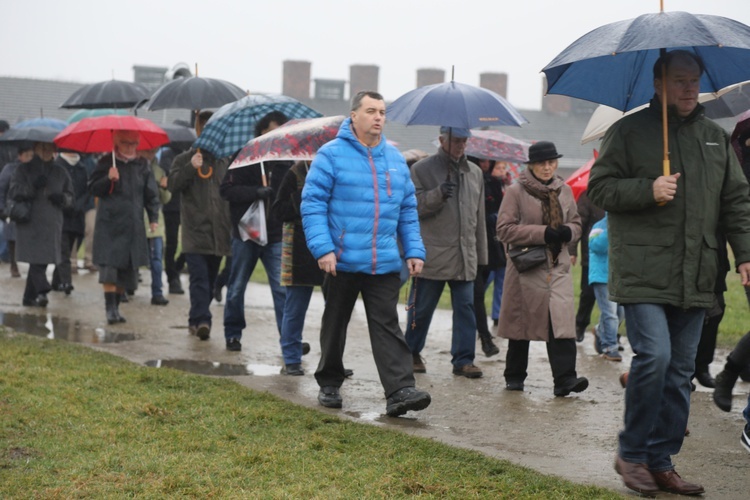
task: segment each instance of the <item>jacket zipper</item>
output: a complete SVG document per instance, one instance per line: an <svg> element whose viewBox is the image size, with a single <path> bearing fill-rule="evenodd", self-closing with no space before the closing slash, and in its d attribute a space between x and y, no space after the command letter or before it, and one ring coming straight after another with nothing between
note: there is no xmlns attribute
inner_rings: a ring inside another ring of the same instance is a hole
<svg viewBox="0 0 750 500"><path fill-rule="evenodd" d="M368 148L368 159L370 164L373 177L374 199L375 208L372 244L372 274L376 275L377 257L377 234L379 222L379 194L377 172L371 152L371 148Z"/></svg>

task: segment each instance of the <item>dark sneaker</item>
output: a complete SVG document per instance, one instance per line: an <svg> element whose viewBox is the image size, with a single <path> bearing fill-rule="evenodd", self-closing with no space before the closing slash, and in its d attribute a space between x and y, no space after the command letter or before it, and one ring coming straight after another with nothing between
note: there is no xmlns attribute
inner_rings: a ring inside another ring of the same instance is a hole
<svg viewBox="0 0 750 500"><path fill-rule="evenodd" d="M237 338L231 338L226 341L226 349L229 351L233 351L237 352L242 350L242 346L240 340Z"/></svg>
<svg viewBox="0 0 750 500"><path fill-rule="evenodd" d="M726 370L723 370L714 378L715 386L713 394L713 399L716 405L722 410L730 413L732 404L732 392L738 376Z"/></svg>
<svg viewBox="0 0 750 500"><path fill-rule="evenodd" d="M305 355L309 353L310 351L310 344L306 342L302 342L302 355Z"/></svg>
<svg viewBox="0 0 750 500"><path fill-rule="evenodd" d="M708 368L697 369L695 374L695 378L703 387L710 388L715 388L715 379L711 375Z"/></svg>
<svg viewBox="0 0 750 500"><path fill-rule="evenodd" d="M156 296L152 297L151 302L152 305L165 306L169 303L169 300L167 299L162 295L160 296Z"/></svg>
<svg viewBox="0 0 750 500"><path fill-rule="evenodd" d="M506 381L506 390L511 391L524 391L524 382L520 381Z"/></svg>
<svg viewBox="0 0 750 500"><path fill-rule="evenodd" d="M576 341L580 343L581 342L583 342L585 333L585 329L584 328L576 327Z"/></svg>
<svg viewBox="0 0 750 500"><path fill-rule="evenodd" d="M461 367L453 367L453 374L461 376L472 379L475 378L480 378L483 374L480 368L476 367L473 363L470 363Z"/></svg>
<svg viewBox="0 0 750 500"><path fill-rule="evenodd" d="M301 366L298 362L297 364L289 364L284 366L281 370L281 374L293 376L300 376L304 375L304 371Z"/></svg>
<svg viewBox="0 0 750 500"><path fill-rule="evenodd" d="M332 408L342 408L342 398L339 392L339 388L334 386L322 386L319 391L318 398L319 404L325 407Z"/></svg>
<svg viewBox="0 0 750 500"><path fill-rule="evenodd" d="M172 294L184 294L184 291L181 285L179 278L178 278L171 280L169 283L169 293Z"/></svg>
<svg viewBox="0 0 750 500"><path fill-rule="evenodd" d="M745 382L750 382L750 364L749 364L740 372L739 377Z"/></svg>
<svg viewBox="0 0 750 500"><path fill-rule="evenodd" d="M486 357L490 357L494 355L499 354L500 350L497 346L493 341L491 335L488 334L480 336L481 348Z"/></svg>
<svg viewBox="0 0 750 500"><path fill-rule="evenodd" d="M431 402L431 396L427 392L418 390L413 387L406 387L397 391L387 398L386 415L393 417L397 417L411 411L419 411L428 407Z"/></svg>
<svg viewBox="0 0 750 500"><path fill-rule="evenodd" d="M204 341L209 339L210 335L210 325L206 323L203 323L198 325L196 333L199 339Z"/></svg>
<svg viewBox="0 0 750 500"><path fill-rule="evenodd" d="M213 293L213 297L216 302L222 302L223 297L222 296L222 289L223 287L216 284L214 287Z"/></svg>
<svg viewBox="0 0 750 500"><path fill-rule="evenodd" d="M746 425L742 433L741 438L741 443L744 448L749 452L750 452L750 425Z"/></svg>
<svg viewBox="0 0 750 500"><path fill-rule="evenodd" d="M556 397L563 397L568 395L572 392L578 393L582 392L588 388L589 382L587 378L583 377L579 377L575 378L572 378L564 384L560 386L556 386L553 392Z"/></svg>
<svg viewBox="0 0 750 500"><path fill-rule="evenodd" d="M354 370L345 368L344 370L344 374L345 378L350 378L352 377L354 372L352 371Z"/></svg>
<svg viewBox="0 0 750 500"><path fill-rule="evenodd" d="M48 298L47 300L46 294L41 294L33 299L23 299L23 306L40 307L46 307L48 303Z"/></svg>
<svg viewBox="0 0 750 500"><path fill-rule="evenodd" d="M413 360L413 373L426 373L426 365L424 359L418 354L412 354Z"/></svg>
<svg viewBox="0 0 750 500"><path fill-rule="evenodd" d="M603 348L599 339L598 335L597 335L595 330L593 331L594 341L594 347L597 354L603 354Z"/></svg>

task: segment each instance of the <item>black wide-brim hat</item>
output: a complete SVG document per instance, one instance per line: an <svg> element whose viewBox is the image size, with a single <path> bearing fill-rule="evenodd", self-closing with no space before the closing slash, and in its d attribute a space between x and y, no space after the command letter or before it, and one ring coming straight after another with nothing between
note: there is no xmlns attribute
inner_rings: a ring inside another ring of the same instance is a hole
<svg viewBox="0 0 750 500"><path fill-rule="evenodd" d="M533 144L529 147L529 155L528 153L529 160L524 163L527 164L541 162L562 157L564 155L558 153L554 144L554 143L547 141L540 141Z"/></svg>

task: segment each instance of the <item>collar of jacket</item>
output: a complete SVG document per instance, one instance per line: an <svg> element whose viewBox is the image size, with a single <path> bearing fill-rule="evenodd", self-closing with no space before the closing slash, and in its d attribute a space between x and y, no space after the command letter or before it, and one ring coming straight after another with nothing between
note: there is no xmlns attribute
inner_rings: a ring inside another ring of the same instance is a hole
<svg viewBox="0 0 750 500"><path fill-rule="evenodd" d="M694 122L704 117L705 113L705 109L702 104L698 103L694 110L686 117L684 118L679 117L676 112L676 107L673 105L668 105L667 110L668 118L670 123L687 123ZM650 103L648 109L660 119L661 119L661 102L655 94Z"/></svg>
<svg viewBox="0 0 750 500"><path fill-rule="evenodd" d="M381 134L379 144L373 147L368 147L362 144L356 136L353 131L351 123L351 116L342 122L336 137L347 141L353 145L356 148L366 154L369 152L374 156L379 155L383 153L387 144L387 140L384 134Z"/></svg>
<svg viewBox="0 0 750 500"><path fill-rule="evenodd" d="M466 155L462 155L462 156L459 160L455 160L439 145L437 154L440 159L452 167L465 171L469 171L469 164Z"/></svg>

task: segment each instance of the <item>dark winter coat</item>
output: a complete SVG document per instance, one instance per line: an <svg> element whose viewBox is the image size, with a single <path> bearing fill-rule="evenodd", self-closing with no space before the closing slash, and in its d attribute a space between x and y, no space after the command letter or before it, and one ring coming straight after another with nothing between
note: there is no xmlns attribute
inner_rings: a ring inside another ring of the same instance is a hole
<svg viewBox="0 0 750 500"><path fill-rule="evenodd" d="M590 200L585 189L578 198L577 205L578 212L581 218L582 232L582 236L580 240L581 251L580 260L580 265L585 268L589 266L589 257L588 236L594 224L604 217L605 211L595 205ZM578 256L578 240L573 240L568 246L569 252L571 256Z"/></svg>
<svg viewBox="0 0 750 500"><path fill-rule="evenodd" d="M73 188L70 178L65 169L51 161L43 162L37 155L30 162L17 168L11 179L8 198L17 201L31 201L31 221L24 223L16 223L16 257L18 261L34 264L56 264L60 262L63 221L63 210L72 206L73 200ZM54 204L48 197L54 193L62 193L62 203ZM44 187L35 188L35 182L42 177L47 178Z"/></svg>
<svg viewBox="0 0 750 500"><path fill-rule="evenodd" d="M232 236L239 239L238 224L250 205L258 199L257 192L263 185L261 170L261 166L257 164L234 169L228 170L221 184L220 192L222 197L229 202L232 226ZM282 237L282 231L281 222L276 215L270 209L276 194L286 173L293 163L288 161L273 161L264 163L268 185L273 189L273 195L266 203L266 221L268 244L279 243Z"/></svg>
<svg viewBox="0 0 750 500"><path fill-rule="evenodd" d="M144 207L151 223L158 223L159 198L157 186L147 160L140 158L127 162L118 158L116 164L119 171L119 182L112 182L107 176L113 160L110 155L104 155L94 170L89 181L89 192L98 198L93 249L93 260L96 265L125 269L148 265L149 261L148 245L143 220Z"/></svg>
<svg viewBox="0 0 750 500"><path fill-rule="evenodd" d="M8 199L8 193L12 176L16 169L21 165L20 161L16 160L4 166L0 174L0 217L7 218L6 207ZM15 242L16 238L16 223L8 219L5 225L4 232L4 236L6 240Z"/></svg>
<svg viewBox="0 0 750 500"><path fill-rule="evenodd" d="M299 162L294 164L284 177L281 184L275 201L272 207L272 211L283 224L283 236L281 282L282 286L311 286L322 285L324 274L320 269L316 260L308 249L302 223L301 208L300 210L302 192L309 167L308 162Z"/></svg>
<svg viewBox="0 0 750 500"><path fill-rule="evenodd" d="M727 134L719 125L704 117L701 104L688 117L681 119L670 110L668 121L669 154L672 173L680 173L675 198L661 207L654 201L653 183L662 173L663 140L662 135L661 104L654 98L650 107L619 120L605 133L600 153L591 171L588 190L591 201L608 212L610 249L609 288L611 301L624 304L635 303L669 304L681 308L710 308L713 304L716 279L719 274L719 242L715 236L720 228L732 247L737 263L750 262L750 190Z"/></svg>
<svg viewBox="0 0 750 500"><path fill-rule="evenodd" d="M63 212L63 231L79 235L83 235L85 231L85 212L87 203L90 197L88 190L88 174L85 167L80 161L74 165L69 164L62 156L58 156L55 163L66 170L71 179L74 195L74 200L72 206Z"/></svg>
<svg viewBox="0 0 750 500"><path fill-rule="evenodd" d="M213 169L212 175L206 179L201 178L190 162L197 150L191 149L178 155L175 159L170 170L168 181L168 187L171 192L180 195L180 214L182 237L182 252L209 255L227 256L231 254L231 234L229 204L220 196L220 186L228 167L228 159L217 160L208 152L202 152L204 163L201 172L206 173L209 166Z"/></svg>
<svg viewBox="0 0 750 500"><path fill-rule="evenodd" d="M502 180L493 177L488 173L484 173L485 191L485 217L487 233L487 244L488 258L487 267L490 269L497 269L506 266L506 258L503 244L498 239L496 233L496 227L499 209L503 199L504 193L504 185Z"/></svg>

